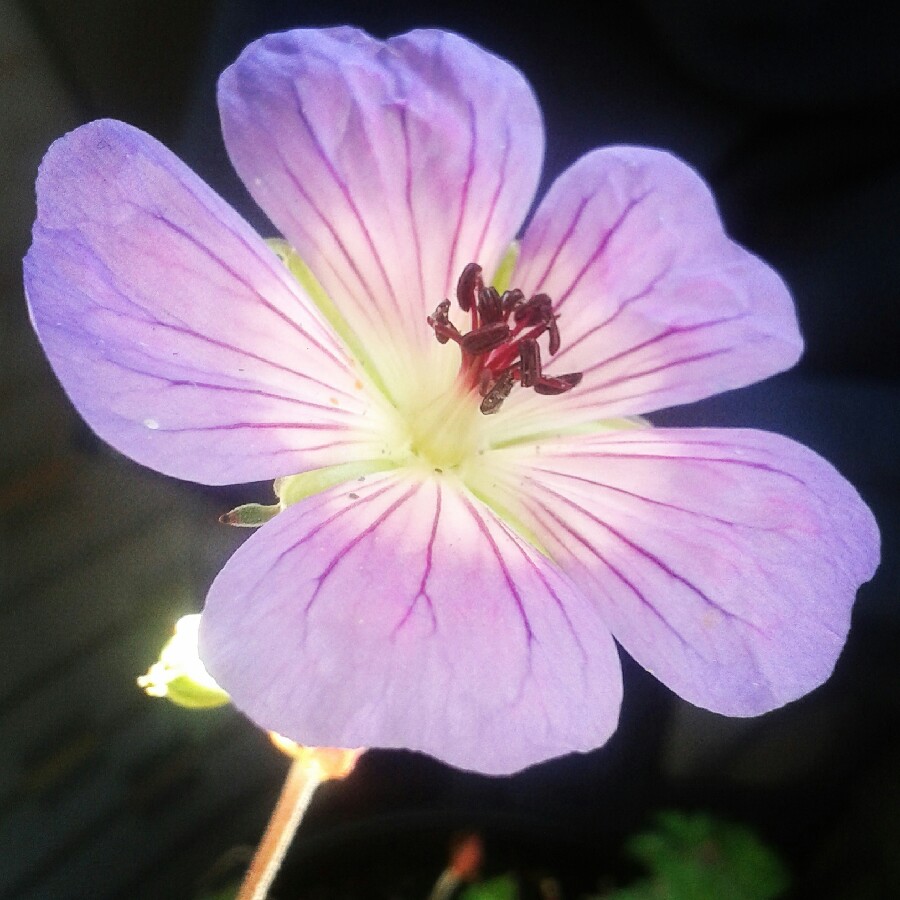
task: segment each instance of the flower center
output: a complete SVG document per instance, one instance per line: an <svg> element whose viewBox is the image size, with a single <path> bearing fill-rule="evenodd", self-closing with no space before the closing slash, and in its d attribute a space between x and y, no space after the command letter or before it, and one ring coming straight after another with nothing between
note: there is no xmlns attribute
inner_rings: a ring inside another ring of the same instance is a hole
<svg viewBox="0 0 900 900"><path fill-rule="evenodd" d="M457 468L467 460L474 458L481 447L483 438L479 420L478 405L472 402L471 390L465 389L458 379L448 390L433 398L407 418L409 447L413 454L430 467L440 471Z"/></svg>
<svg viewBox="0 0 900 900"><path fill-rule="evenodd" d="M548 334L548 349L551 356L560 349L560 336L550 296L540 293L527 300L520 289L507 290L502 295L493 287L484 285L481 266L470 262L464 269L458 281L456 295L460 308L471 315L471 329L464 334L449 320L450 301L445 298L427 320L440 344L455 341L460 347L461 363L456 386L463 393L477 392L481 399L479 409L483 415L496 414L516 384L546 395L561 394L576 386L583 378L580 372L549 376L543 373L538 338Z"/></svg>

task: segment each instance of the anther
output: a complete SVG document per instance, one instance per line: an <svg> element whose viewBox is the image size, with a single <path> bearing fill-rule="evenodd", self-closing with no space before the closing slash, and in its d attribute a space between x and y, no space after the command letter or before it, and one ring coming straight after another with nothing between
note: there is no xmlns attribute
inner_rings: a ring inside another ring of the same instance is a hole
<svg viewBox="0 0 900 900"><path fill-rule="evenodd" d="M459 341L461 347L464 352L474 356L485 354L504 344L508 339L510 332L509 326L502 322L495 322L471 331L461 337Z"/></svg>
<svg viewBox="0 0 900 900"><path fill-rule="evenodd" d="M541 368L540 351L536 340L530 339L521 341L520 348L520 365L521 375L520 382L523 387L532 387L541 376Z"/></svg>
<svg viewBox="0 0 900 900"><path fill-rule="evenodd" d="M566 392L580 383L583 377L582 372L564 374L559 376L540 376L536 381L534 385L534 389L536 393L544 395L558 395Z"/></svg>
<svg viewBox="0 0 900 900"><path fill-rule="evenodd" d="M546 332L548 336L548 351L552 357L561 347L560 334L551 298L542 292L527 299L519 289L506 290L502 295L493 287L484 285L481 266L471 262L463 270L456 287L456 298L463 312L471 313L471 329L463 335L450 319L450 300L443 300L427 320L441 345L451 340L459 344L462 355L460 375L469 390L476 388L481 397L481 413L488 415L498 411L516 383L544 395L562 394L582 382L582 372L550 376L543 374L539 338Z"/></svg>
<svg viewBox="0 0 900 900"><path fill-rule="evenodd" d="M548 348L551 356L556 354L560 347L561 341L558 327L556 319L557 317L551 313L547 325L549 335Z"/></svg>
<svg viewBox="0 0 900 900"><path fill-rule="evenodd" d="M507 369L500 376L484 396L480 406L481 414L488 415L498 412L504 400L509 396L514 384L514 376L511 369Z"/></svg>
<svg viewBox="0 0 900 900"><path fill-rule="evenodd" d="M483 286L482 267L475 263L469 263L464 268L458 281L456 294L458 303L464 312L468 312L477 301Z"/></svg>
<svg viewBox="0 0 900 900"><path fill-rule="evenodd" d="M553 318L552 307L552 302L546 294L538 294L516 307L513 312L513 317L516 322L521 324L525 327L531 327L541 324L546 325Z"/></svg>
<svg viewBox="0 0 900 900"><path fill-rule="evenodd" d="M482 287L479 292L478 307L477 307L480 319L484 324L500 322L504 319L500 295L494 287Z"/></svg>
<svg viewBox="0 0 900 900"><path fill-rule="evenodd" d="M446 344L451 338L457 339L459 335L458 330L449 319L449 309L451 304L449 300L444 300L438 305L433 314L427 317L428 324L434 329L436 337L439 343Z"/></svg>
<svg viewBox="0 0 900 900"><path fill-rule="evenodd" d="M524 293L518 289L506 290L501 297L501 306L504 317L508 317L515 309L525 302Z"/></svg>

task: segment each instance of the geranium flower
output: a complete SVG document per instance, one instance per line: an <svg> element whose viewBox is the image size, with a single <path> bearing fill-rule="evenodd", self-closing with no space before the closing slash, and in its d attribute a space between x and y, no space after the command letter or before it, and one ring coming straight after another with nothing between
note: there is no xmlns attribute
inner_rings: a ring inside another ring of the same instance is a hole
<svg viewBox="0 0 900 900"><path fill-rule="evenodd" d="M846 638L854 593L876 568L878 536L872 516L851 486L823 459L784 437L752 430L656 429L637 416L754 382L793 365L802 348L791 300L777 274L725 236L710 193L692 169L663 151L619 146L590 152L557 179L525 228L519 254L510 251L537 189L544 140L539 109L527 83L515 68L454 34L420 30L381 43L351 28L273 34L249 46L220 79L219 100L227 149L247 188L287 241L274 251L204 183L150 136L117 121L94 121L54 143L40 169L34 242L24 265L35 329L68 395L96 433L130 458L172 476L214 485L276 477L283 508L236 552L212 585L200 627L201 655L212 676L254 722L308 745L409 747L482 772L504 773L562 753L601 746L616 727L622 687L615 640L671 689L694 704L733 716L757 715L799 697L827 678Z"/></svg>

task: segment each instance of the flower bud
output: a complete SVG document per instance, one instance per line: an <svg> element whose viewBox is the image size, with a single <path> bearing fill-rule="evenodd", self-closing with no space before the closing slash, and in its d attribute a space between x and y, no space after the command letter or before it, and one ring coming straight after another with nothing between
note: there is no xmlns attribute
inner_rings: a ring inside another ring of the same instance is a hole
<svg viewBox="0 0 900 900"><path fill-rule="evenodd" d="M190 708L211 708L230 703L230 696L223 691L207 672L199 657L198 646L199 613L182 617L176 624L174 634L163 647L158 661L151 666L147 673L137 679L137 683L149 696L166 698L178 705Z"/></svg>

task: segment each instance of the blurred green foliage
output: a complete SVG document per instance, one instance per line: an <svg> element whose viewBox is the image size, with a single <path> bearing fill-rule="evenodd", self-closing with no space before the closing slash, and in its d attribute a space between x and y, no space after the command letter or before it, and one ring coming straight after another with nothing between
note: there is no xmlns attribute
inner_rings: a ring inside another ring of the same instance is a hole
<svg viewBox="0 0 900 900"><path fill-rule="evenodd" d="M627 843L628 852L647 867L651 875L632 886L604 895L604 900L771 900L784 892L788 885L788 872L777 856L748 828L718 820L709 815L662 812L657 815L654 829L634 836Z"/></svg>
<svg viewBox="0 0 900 900"><path fill-rule="evenodd" d="M469 886L462 895L461 900L516 900L518 893L516 882L511 875L503 875Z"/></svg>

